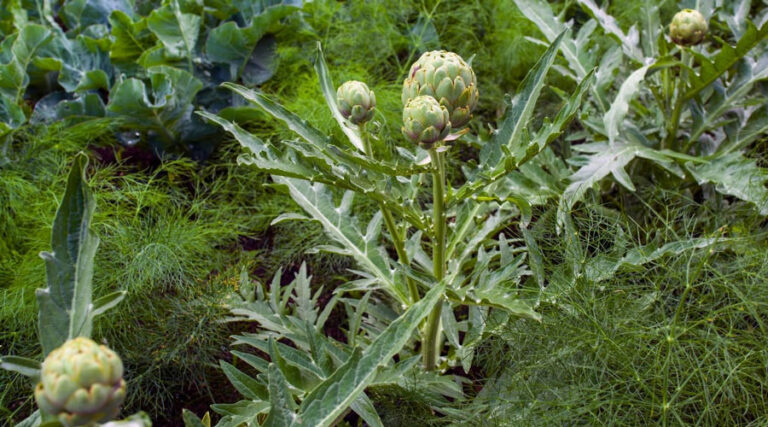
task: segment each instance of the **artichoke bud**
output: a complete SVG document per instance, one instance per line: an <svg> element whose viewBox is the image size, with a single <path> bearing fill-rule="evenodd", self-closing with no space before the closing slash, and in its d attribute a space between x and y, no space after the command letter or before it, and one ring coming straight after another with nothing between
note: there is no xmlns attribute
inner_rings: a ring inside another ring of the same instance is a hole
<svg viewBox="0 0 768 427"><path fill-rule="evenodd" d="M403 111L403 123L402 132L405 137L415 143L419 143L423 148L428 149L432 148L435 143L445 139L449 134L451 130L450 116L447 109L434 98L430 96L418 96L408 101Z"/></svg>
<svg viewBox="0 0 768 427"><path fill-rule="evenodd" d="M364 123L372 119L376 102L375 94L366 84L358 81L347 81L340 86L337 91L337 103L342 116L346 119L355 124L359 124Z"/></svg>
<svg viewBox="0 0 768 427"><path fill-rule="evenodd" d="M673 42L681 46L690 46L700 44L704 39L708 30L708 25L707 21L699 11L691 9L683 9L674 16L670 25L670 37Z"/></svg>
<svg viewBox="0 0 768 427"><path fill-rule="evenodd" d="M446 108L449 114L452 127L457 130L467 124L471 117L471 113L477 104L479 95L475 73L469 65L458 55L452 52L442 51L432 51L423 54L411 67L409 74L403 84L402 101L405 105L409 100L424 95L432 96Z"/></svg>
<svg viewBox="0 0 768 427"><path fill-rule="evenodd" d="M38 406L43 413L54 417L65 426L80 426L104 422L116 417L126 396L126 384L123 378L123 364L118 355L108 348L84 337L79 337L67 341L48 355L42 365L40 381L35 388L35 398Z"/></svg>

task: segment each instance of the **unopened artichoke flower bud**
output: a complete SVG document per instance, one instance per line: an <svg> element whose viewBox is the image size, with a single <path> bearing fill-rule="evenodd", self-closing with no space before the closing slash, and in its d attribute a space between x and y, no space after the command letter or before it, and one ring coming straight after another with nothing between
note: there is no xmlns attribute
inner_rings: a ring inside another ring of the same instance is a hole
<svg viewBox="0 0 768 427"><path fill-rule="evenodd" d="M375 94L365 83L358 81L347 81L340 86L337 90L337 103L342 116L355 124L359 124L364 123L372 119L376 102Z"/></svg>
<svg viewBox="0 0 768 427"><path fill-rule="evenodd" d="M409 100L403 110L403 120L404 124L402 130L404 136L413 142L421 144L425 148L430 149L435 143L444 139L448 136L451 130L451 124L449 114L446 108L438 103L433 97L424 95Z"/></svg>
<svg viewBox="0 0 768 427"><path fill-rule="evenodd" d="M691 46L701 43L704 39L708 30L708 24L706 19L699 11L691 9L683 9L674 16L670 26L670 36L673 42L681 46Z"/></svg>
<svg viewBox="0 0 768 427"><path fill-rule="evenodd" d="M50 352L42 364L40 383L35 388L35 398L38 406L43 413L56 417L63 426L80 426L108 421L117 415L126 395L122 361L117 354L108 348L84 337L79 337L67 341L60 347Z"/></svg>
<svg viewBox="0 0 768 427"><path fill-rule="evenodd" d="M451 126L455 129L459 129L469 122L473 110L477 104L479 95L475 73L469 65L456 53L444 51L432 51L424 53L411 67L409 74L403 84L402 101L405 105L409 100L424 95L432 96L449 111Z"/></svg>

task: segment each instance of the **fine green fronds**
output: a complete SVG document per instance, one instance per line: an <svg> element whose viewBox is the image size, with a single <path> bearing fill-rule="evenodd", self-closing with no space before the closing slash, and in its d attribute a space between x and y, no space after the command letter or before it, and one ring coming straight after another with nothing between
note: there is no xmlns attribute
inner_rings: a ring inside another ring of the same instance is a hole
<svg viewBox="0 0 768 427"><path fill-rule="evenodd" d="M760 218L746 210L727 208L718 212L675 195L660 198L657 193L645 202L660 213L647 229L622 216L588 205L573 215L582 249L592 253L608 253L641 247L640 241L660 235L664 241L694 238L707 228L718 238L712 246L672 252L642 267L625 270L612 278L597 282L582 277L569 291L541 306L542 326L519 321L498 327L496 338L485 341L478 352L479 362L488 378L473 402L454 411L448 419L470 425L490 423L536 425L601 423L605 420L624 425L655 423L675 425L749 425L765 423L768 404L762 392L768 383L765 371L768 355L763 344L768 337L768 305L765 230L760 227ZM548 255L569 252L552 232L554 225L550 218L533 228L544 255L546 275L552 276L560 259ZM621 240L630 245L623 249L615 247ZM699 217L706 211L707 221ZM745 234L744 226L753 231Z"/></svg>

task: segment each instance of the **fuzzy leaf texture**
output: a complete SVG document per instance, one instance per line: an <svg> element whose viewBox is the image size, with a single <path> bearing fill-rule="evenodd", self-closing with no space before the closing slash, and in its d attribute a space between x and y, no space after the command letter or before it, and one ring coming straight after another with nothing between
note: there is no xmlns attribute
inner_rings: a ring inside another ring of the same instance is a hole
<svg viewBox="0 0 768 427"><path fill-rule="evenodd" d="M330 77L330 73L325 60L320 43L318 41L317 48L317 55L315 59L315 69L318 76L323 94L334 118L337 122L351 143L361 152L365 152L364 144L358 128L343 117L337 104L336 97L336 89Z"/></svg>
<svg viewBox="0 0 768 427"><path fill-rule="evenodd" d="M39 311L39 336L45 355L69 339L80 336L90 337L92 325L89 316L92 299L92 287L93 261L99 242L98 237L91 231L90 226L95 205L84 176L88 158L84 155L78 155L68 178L66 191L54 221L51 240L52 252L44 252L40 254L46 263L47 287L36 291Z"/></svg>
<svg viewBox="0 0 768 427"><path fill-rule="evenodd" d="M548 43L553 43L563 32L567 31L569 27L558 19L553 13L549 4L542 0L515 0L515 3L521 12L539 28ZM574 39L566 37L563 42L562 51L573 73L568 76L577 81L581 81L595 65L589 59L585 52L582 52Z"/></svg>
<svg viewBox="0 0 768 427"><path fill-rule="evenodd" d="M372 224L365 233L357 229L356 221L352 220L351 209L353 193L347 192L340 206L335 206L331 192L321 183L312 184L303 180L279 177L273 177L277 183L284 185L288 188L293 199L314 219L321 223L326 232L336 241L341 244L341 249L323 248L339 253L352 256L365 271L380 282L383 287L402 302L407 304L408 298L404 289L395 285L394 274L385 251L378 243L381 225L381 214L377 215Z"/></svg>
<svg viewBox="0 0 768 427"><path fill-rule="evenodd" d="M348 406L352 404L368 385L373 381L379 366L388 363L393 356L398 353L410 338L412 333L440 299L444 291L444 284L440 284L432 289L417 303L412 306L396 320L363 351L356 350L347 362L316 388L305 398L301 405L298 417L291 426L329 426Z"/></svg>
<svg viewBox="0 0 768 427"><path fill-rule="evenodd" d="M535 106L545 82L546 76L555 58L565 34L561 33L553 42L521 84L521 89L509 105L502 123L495 133L491 141L482 148L480 155L480 163L490 168L494 168L502 159L502 146L510 152L515 160L524 157L527 146L527 127Z"/></svg>
<svg viewBox="0 0 768 427"><path fill-rule="evenodd" d="M643 62L644 57L639 45L640 37L638 30L633 25L627 34L620 28L615 18L607 14L605 10L601 8L591 0L578 0L578 2L587 13L597 21L607 34L619 41L625 54L639 62Z"/></svg>
<svg viewBox="0 0 768 427"><path fill-rule="evenodd" d="M624 168L628 164L637 157L649 159L662 164L670 164L670 159L665 152L655 150L636 143L619 143L612 145L601 143L596 143L577 147L582 150L588 150L592 155L588 157L587 163L583 166L570 177L570 183L563 193L558 208L557 216L558 230L562 229L566 216L577 202L583 199L587 191L608 175L612 175L620 183L631 191L635 190Z"/></svg>
<svg viewBox="0 0 768 427"><path fill-rule="evenodd" d="M723 42L720 50L714 57L710 59L703 55L697 54L696 57L700 65L700 71L690 76L690 88L685 94L684 99L689 100L711 84L730 69L754 47L768 38L768 22L763 24L759 29L750 21L747 21L747 28L735 47Z"/></svg>
<svg viewBox="0 0 768 427"><path fill-rule="evenodd" d="M700 185L709 183L713 184L718 192L736 197L754 204L762 215L768 215L768 191L765 186L768 181L768 170L757 166L755 160L744 157L741 153L734 152L714 159L710 163L697 164L690 162L685 165L688 170Z"/></svg>

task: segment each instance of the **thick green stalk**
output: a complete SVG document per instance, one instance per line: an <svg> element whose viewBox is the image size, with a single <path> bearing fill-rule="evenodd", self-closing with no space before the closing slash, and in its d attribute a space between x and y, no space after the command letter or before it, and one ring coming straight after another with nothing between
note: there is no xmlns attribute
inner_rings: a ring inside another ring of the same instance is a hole
<svg viewBox="0 0 768 427"><path fill-rule="evenodd" d="M685 96L685 89L688 76L688 70L690 59L690 54L684 50L682 52L682 62L685 66L682 69L682 73L677 78L675 94L675 103L670 121L667 124L667 136L665 141L661 148L665 148L678 149L677 138L677 133L681 114Z"/></svg>
<svg viewBox="0 0 768 427"><path fill-rule="evenodd" d="M388 231L391 237L400 263L404 265L409 265L404 238L397 226L391 211L379 200L378 204L381 211ZM364 122L360 127L363 138L365 151L366 155L373 160L374 157L372 147L369 135L366 131ZM406 277L406 281L409 291L412 303L416 303L419 299L419 295L417 286L410 277Z"/></svg>
<svg viewBox="0 0 768 427"><path fill-rule="evenodd" d="M446 268L445 258L446 232L446 224L444 200L445 196L445 170L442 156L434 148L429 150L433 166L433 225L434 229L433 252L433 268L435 277L439 281L444 279ZM442 299L437 303L428 317L425 332L422 351L424 369L428 371L435 369L439 351L438 350L439 337L441 332L440 323L442 308Z"/></svg>

